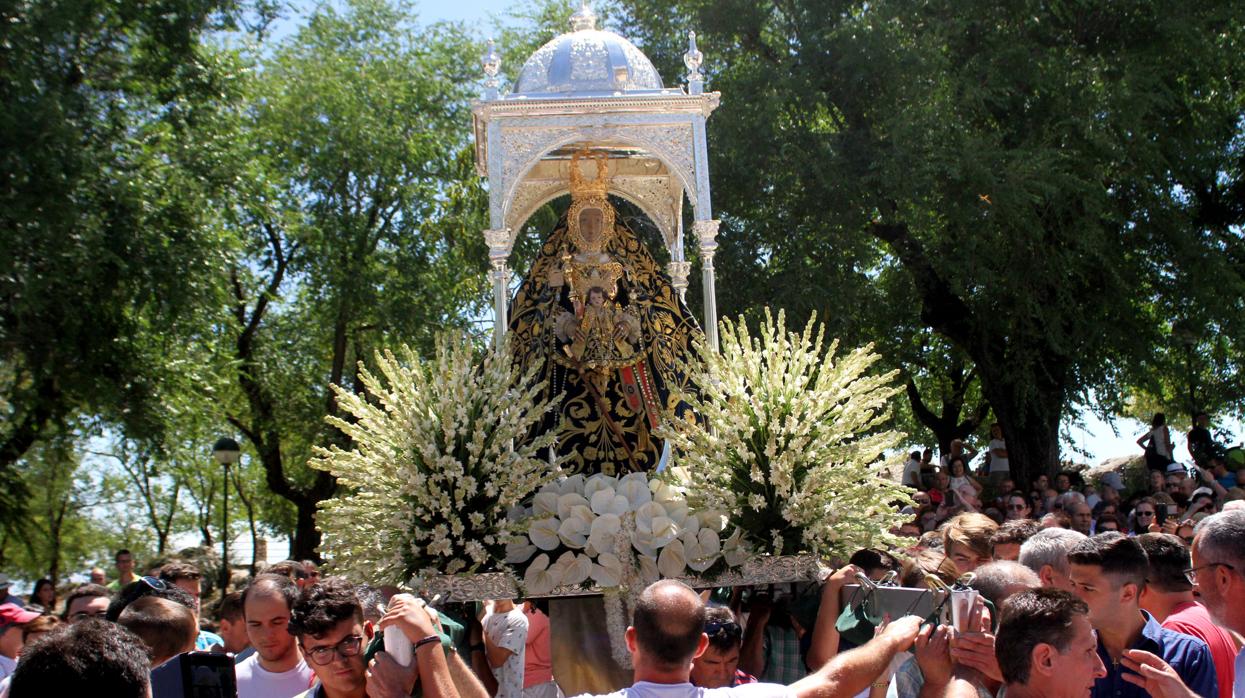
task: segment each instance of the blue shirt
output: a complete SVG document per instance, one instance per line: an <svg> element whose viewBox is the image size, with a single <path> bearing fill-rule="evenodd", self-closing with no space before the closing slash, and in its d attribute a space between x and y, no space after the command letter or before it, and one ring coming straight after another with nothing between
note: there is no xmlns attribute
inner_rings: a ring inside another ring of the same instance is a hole
<svg viewBox="0 0 1245 698"><path fill-rule="evenodd" d="M1172 666L1189 689L1203 698L1218 698L1218 689L1215 670L1208 646L1200 639L1163 628L1150 614L1141 610L1146 622L1137 641L1130 649L1139 649L1153 653ZM1123 680L1122 675L1127 670L1120 664L1114 663L1099 638L1098 651L1107 671L1106 676L1096 680L1091 694L1092 698L1148 698L1150 694L1140 687Z"/></svg>
<svg viewBox="0 0 1245 698"><path fill-rule="evenodd" d="M223 649L224 643L222 638L218 635L209 631L204 630L200 630L196 640L195 650L200 651L210 651L213 645L220 645Z"/></svg>

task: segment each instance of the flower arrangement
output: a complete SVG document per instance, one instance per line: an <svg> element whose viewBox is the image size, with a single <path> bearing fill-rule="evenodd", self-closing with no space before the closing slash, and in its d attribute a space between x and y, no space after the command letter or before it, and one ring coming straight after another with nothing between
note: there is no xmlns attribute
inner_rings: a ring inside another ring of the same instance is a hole
<svg viewBox="0 0 1245 698"><path fill-rule="evenodd" d="M425 362L407 347L375 356L379 376L365 369L360 372L366 396L334 388L345 418L327 418L353 440L352 449L318 448L312 466L334 474L344 489L337 497L322 503L319 521L327 549L334 550L334 565L343 571L377 583L401 583L415 576L474 571L501 560L515 528L507 513L553 477L557 468L539 457L552 442L553 435L531 439L530 432L550 405L539 398L543 385L530 372L520 376L509 351L488 350L482 358L464 335L443 335L437 339L434 358Z"/></svg>
<svg viewBox="0 0 1245 698"><path fill-rule="evenodd" d="M620 478L599 474L588 477L573 475L545 485L534 497L530 508L514 513L527 523L527 535L514 538L507 547L506 562L524 566L523 583L528 594L546 594L558 586L584 584L590 579L600 588L629 587L663 578L706 572L723 560L727 566L739 566L748 555L738 532L724 543L720 537L728 520L721 512L708 510L695 511L688 505L684 488L662 479L649 479L645 473L633 473Z"/></svg>
<svg viewBox="0 0 1245 698"><path fill-rule="evenodd" d="M890 415L888 401L900 390L893 383L896 372L870 376L869 369L879 358L869 345L836 358L837 340L823 351L824 328L811 319L801 335L787 331L782 310L776 320L767 308L759 339L752 338L743 319L721 321L721 347L717 353L700 343L688 371L699 392L681 396L699 417L698 421L669 417L659 434L671 443L679 466L692 475L687 497L696 508L732 512L730 522L759 550L782 556L806 552L826 556L899 540L886 531L902 523L895 502L910 503L909 490L881 475L888 452L897 457L902 433L881 428Z"/></svg>

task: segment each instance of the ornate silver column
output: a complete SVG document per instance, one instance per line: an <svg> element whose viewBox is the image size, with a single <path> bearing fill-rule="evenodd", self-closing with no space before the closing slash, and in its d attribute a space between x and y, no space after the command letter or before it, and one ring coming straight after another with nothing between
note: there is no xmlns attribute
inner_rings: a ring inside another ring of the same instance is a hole
<svg viewBox="0 0 1245 698"><path fill-rule="evenodd" d="M697 235L702 264L702 278L705 312L704 329L709 346L715 351L719 349L715 284L715 274L713 262L717 247L716 237L720 224L720 220L696 220L693 224L693 232Z"/></svg>
<svg viewBox="0 0 1245 698"><path fill-rule="evenodd" d="M489 257L492 270L494 293L494 312L495 318L494 335L495 345L498 349L502 348L508 327L509 279L508 258L511 251L511 238L509 229L501 228L482 231L489 249Z"/></svg>

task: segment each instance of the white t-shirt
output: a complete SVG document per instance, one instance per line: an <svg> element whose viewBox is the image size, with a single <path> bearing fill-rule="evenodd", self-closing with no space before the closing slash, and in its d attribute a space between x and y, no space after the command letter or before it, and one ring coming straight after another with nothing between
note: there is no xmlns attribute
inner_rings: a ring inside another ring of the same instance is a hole
<svg viewBox="0 0 1245 698"><path fill-rule="evenodd" d="M1171 446L1168 442L1166 425L1152 429L1149 435L1151 438L1154 448L1157 453L1170 459L1172 458Z"/></svg>
<svg viewBox="0 0 1245 698"><path fill-rule="evenodd" d="M316 676L303 657L293 669L279 673L269 672L259 665L259 657L257 652L235 665L235 673L237 682L238 698L291 698L305 692L314 682Z"/></svg>
<svg viewBox="0 0 1245 698"><path fill-rule="evenodd" d="M901 478L901 483L905 485L919 489L921 485L920 468L920 460L909 459L905 464Z"/></svg>
<svg viewBox="0 0 1245 698"><path fill-rule="evenodd" d="M1010 472L1009 458L1000 458L992 453L996 449L1006 449L1006 445L1004 439L992 439L989 443L987 448L990 453L990 472Z"/></svg>
<svg viewBox="0 0 1245 698"><path fill-rule="evenodd" d="M1235 676L1233 690L1233 694L1234 698L1245 698L1245 649L1242 650L1237 656L1234 664L1235 668Z"/></svg>
<svg viewBox="0 0 1245 698"><path fill-rule="evenodd" d="M507 613L494 613L485 619L483 628L493 646L510 650L512 653L501 666L491 669L498 683L498 688L495 698L522 698L524 679L525 651L528 628L528 621L521 607L516 607Z"/></svg>
<svg viewBox="0 0 1245 698"><path fill-rule="evenodd" d="M794 693L788 686L771 683L754 683L728 687L709 689L695 686L690 683L662 684L640 681L629 687L613 693L590 698L794 698ZM576 698L589 698L588 693Z"/></svg>

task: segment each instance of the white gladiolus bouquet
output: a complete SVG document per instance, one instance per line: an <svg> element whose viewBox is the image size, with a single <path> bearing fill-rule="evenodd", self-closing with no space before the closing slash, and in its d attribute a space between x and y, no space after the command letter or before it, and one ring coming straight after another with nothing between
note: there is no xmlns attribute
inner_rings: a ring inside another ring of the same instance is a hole
<svg viewBox="0 0 1245 698"><path fill-rule="evenodd" d="M869 345L836 358L837 340L823 351L824 328L811 320L802 334L787 331L781 310L776 321L767 309L759 340L750 336L744 321L721 321L721 349L716 353L702 344L697 349L698 361L688 367L699 394L682 395L701 421L668 418L659 435L671 442L679 466L692 476L687 491L690 503L702 509L731 512L731 522L759 550L778 555L806 553L847 555L857 549L899 541L887 531L903 522L896 503L910 504L909 490L883 476L885 453L898 453L902 433L880 428L890 414L888 402L899 390L893 383L896 372L870 376L867 371L880 358Z"/></svg>
<svg viewBox="0 0 1245 698"><path fill-rule="evenodd" d="M663 577L679 577L707 571L724 559L727 566L741 565L748 554L738 533L724 543L720 538L728 518L719 511L693 511L688 505L683 488L657 478L650 481L645 473L633 473L620 478L599 474L588 477L574 475L546 485L534 497L530 508L512 513L528 525L527 535L514 538L507 547L507 562L518 565L525 563L523 585L529 595L547 594L559 586L585 584L590 578L597 587L607 588L649 583Z"/></svg>
<svg viewBox="0 0 1245 698"><path fill-rule="evenodd" d="M342 411L354 419L328 419L354 441L352 449L318 449L312 466L334 473L343 489L339 496L322 504L318 522L338 570L377 583L405 583L412 577L475 571L501 562L514 528L506 513L555 476L556 467L538 457L552 442L553 435L532 439L529 433L550 405L539 398L543 383L534 382L533 374L519 375L508 350L489 350L482 359L466 337L449 335L438 338L434 358L425 362L408 348L376 355L379 376L363 369L360 375L368 395L336 390Z"/></svg>

